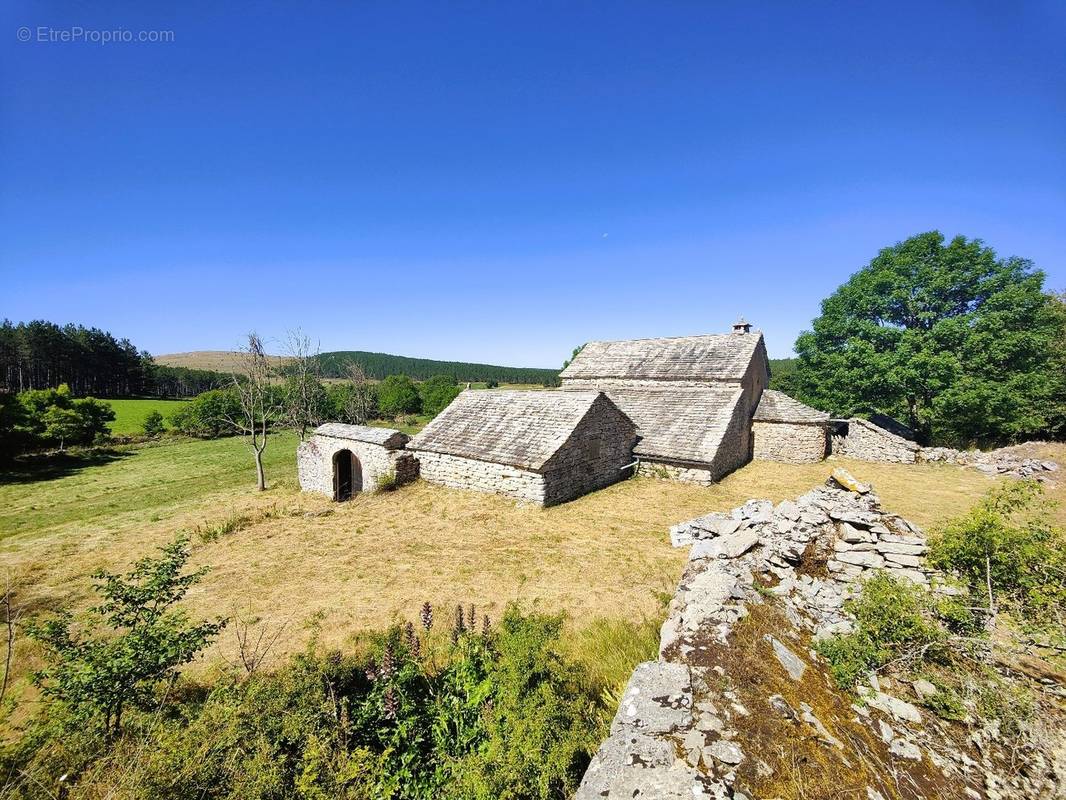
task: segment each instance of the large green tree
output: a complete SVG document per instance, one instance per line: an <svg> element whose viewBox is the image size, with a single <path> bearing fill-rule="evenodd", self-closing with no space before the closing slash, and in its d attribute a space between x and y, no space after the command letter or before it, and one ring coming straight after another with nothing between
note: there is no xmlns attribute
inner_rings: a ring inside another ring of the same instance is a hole
<svg viewBox="0 0 1066 800"><path fill-rule="evenodd" d="M946 244L942 234L935 231L915 236L884 250L822 303L821 316L796 341L798 360L793 388L802 399L841 416L878 410L905 419L924 440L958 444L992 444L1063 433L1066 381L1061 373L1064 319L1061 301L1044 291L1044 276L1030 261L1015 257L1001 258L981 241L958 236Z"/></svg>

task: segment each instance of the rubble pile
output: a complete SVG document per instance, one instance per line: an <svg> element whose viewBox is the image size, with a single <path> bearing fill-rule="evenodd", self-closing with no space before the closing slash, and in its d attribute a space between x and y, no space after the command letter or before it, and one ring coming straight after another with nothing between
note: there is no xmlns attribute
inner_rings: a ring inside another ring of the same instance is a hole
<svg viewBox="0 0 1066 800"><path fill-rule="evenodd" d="M961 725L944 722L919 706L931 686L873 677L856 698L834 687L825 662L810 649L814 641L853 628L843 603L861 589L862 577L878 569L937 591L952 592L925 565L926 539L918 527L882 509L875 493L840 469L826 485L780 504L754 499L728 513L713 513L673 527L673 545L690 547L689 559L661 631L659 660L639 665L631 677L607 738L593 759L576 796L578 800L662 798L755 800L764 797L853 797L874 800L933 797L985 798L1058 797L1066 767L1043 753L1027 753L1032 770L1004 770L993 731L967 732Z"/></svg>
<svg viewBox="0 0 1066 800"><path fill-rule="evenodd" d="M1059 465L1053 461L1019 456L1011 447L988 451L970 450L964 451L940 447L922 447L918 453L918 460L923 462L952 464L974 468L990 476L999 476L1046 481L1052 477L1049 473L1057 472Z"/></svg>

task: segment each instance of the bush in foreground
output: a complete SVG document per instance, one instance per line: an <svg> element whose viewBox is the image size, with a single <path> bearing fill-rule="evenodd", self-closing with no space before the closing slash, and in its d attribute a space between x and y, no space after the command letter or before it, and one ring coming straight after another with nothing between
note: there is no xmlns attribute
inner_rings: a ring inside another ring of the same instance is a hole
<svg viewBox="0 0 1066 800"><path fill-rule="evenodd" d="M572 794L602 734L603 707L586 671L559 652L561 618L509 608L497 625L461 606L442 624L427 603L419 624L398 625L374 637L362 653L324 652L314 644L273 672L227 673L210 686L180 681L157 690L153 704L129 712L121 733L109 741L100 725L87 725L53 699L18 742L0 752L0 769L6 775L21 775L12 797L52 798L59 776L67 774L72 797L108 794L136 798L284 798L484 798L565 798Z"/></svg>

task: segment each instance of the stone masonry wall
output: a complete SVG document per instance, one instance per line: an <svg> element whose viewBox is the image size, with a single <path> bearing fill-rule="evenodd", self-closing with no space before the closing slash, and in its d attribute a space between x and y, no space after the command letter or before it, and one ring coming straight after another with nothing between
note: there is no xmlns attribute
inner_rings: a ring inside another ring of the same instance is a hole
<svg viewBox="0 0 1066 800"><path fill-rule="evenodd" d="M758 397L752 398L749 391L745 389L745 398L734 408L732 417L711 466L711 472L715 481L750 462L752 455L752 416L758 403ZM761 397L761 387L759 393Z"/></svg>
<svg viewBox="0 0 1066 800"><path fill-rule="evenodd" d="M630 476L633 470L623 469L634 461L632 451L637 439L633 422L612 405L597 407L577 425L568 440L546 464L543 473L545 490L544 505L550 505L565 502L592 491L603 488Z"/></svg>
<svg viewBox="0 0 1066 800"><path fill-rule="evenodd" d="M390 450L375 444L325 436L315 436L300 444L297 450L297 461L299 481L302 490L321 493L333 499L334 494L333 473L333 457L339 451L349 449L358 460L362 485L355 488L361 491L375 491L381 476L394 472L398 483L405 483L417 477L418 465L409 453L402 450Z"/></svg>
<svg viewBox="0 0 1066 800"><path fill-rule="evenodd" d="M675 480L682 482L703 485L710 485L714 483L714 476L709 468L692 467L674 463L642 459L637 468L637 474L641 476L646 477Z"/></svg>
<svg viewBox="0 0 1066 800"><path fill-rule="evenodd" d="M854 418L847 420L848 431L846 436L836 434L832 435L831 450L833 454L867 461L897 463L916 463L919 447L916 443L896 435L864 419Z"/></svg>
<svg viewBox="0 0 1066 800"><path fill-rule="evenodd" d="M456 456L418 450L417 456L421 478L428 481L453 488L501 494L521 501L541 505L545 499L545 484L543 475L515 467Z"/></svg>
<svg viewBox="0 0 1066 800"><path fill-rule="evenodd" d="M825 426L817 424L801 424L755 421L753 425L754 449L754 458L789 463L814 463L825 459L827 447L827 435Z"/></svg>

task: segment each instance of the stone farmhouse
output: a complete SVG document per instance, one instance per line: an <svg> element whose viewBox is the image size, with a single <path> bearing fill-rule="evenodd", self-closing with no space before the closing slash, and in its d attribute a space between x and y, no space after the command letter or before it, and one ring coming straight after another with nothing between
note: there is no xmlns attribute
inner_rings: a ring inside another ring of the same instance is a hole
<svg viewBox="0 0 1066 800"><path fill-rule="evenodd" d="M330 423L319 427L297 452L301 487L341 500L384 483L401 484L417 477L450 487L496 493L537 505L556 505L638 473L704 484L712 483L755 458L796 463L820 462L830 451L870 460L914 461L919 446L867 420L837 420L778 391L767 389L770 373L763 335L741 319L725 334L588 343L561 373L561 389L548 391L465 390L413 440L396 430Z"/></svg>
<svg viewBox="0 0 1066 800"><path fill-rule="evenodd" d="M476 391L464 391L407 445L419 461L421 478L450 487L494 492L539 505L551 505L564 502L627 477L625 467L631 463L637 427L607 396L600 392Z"/></svg>

